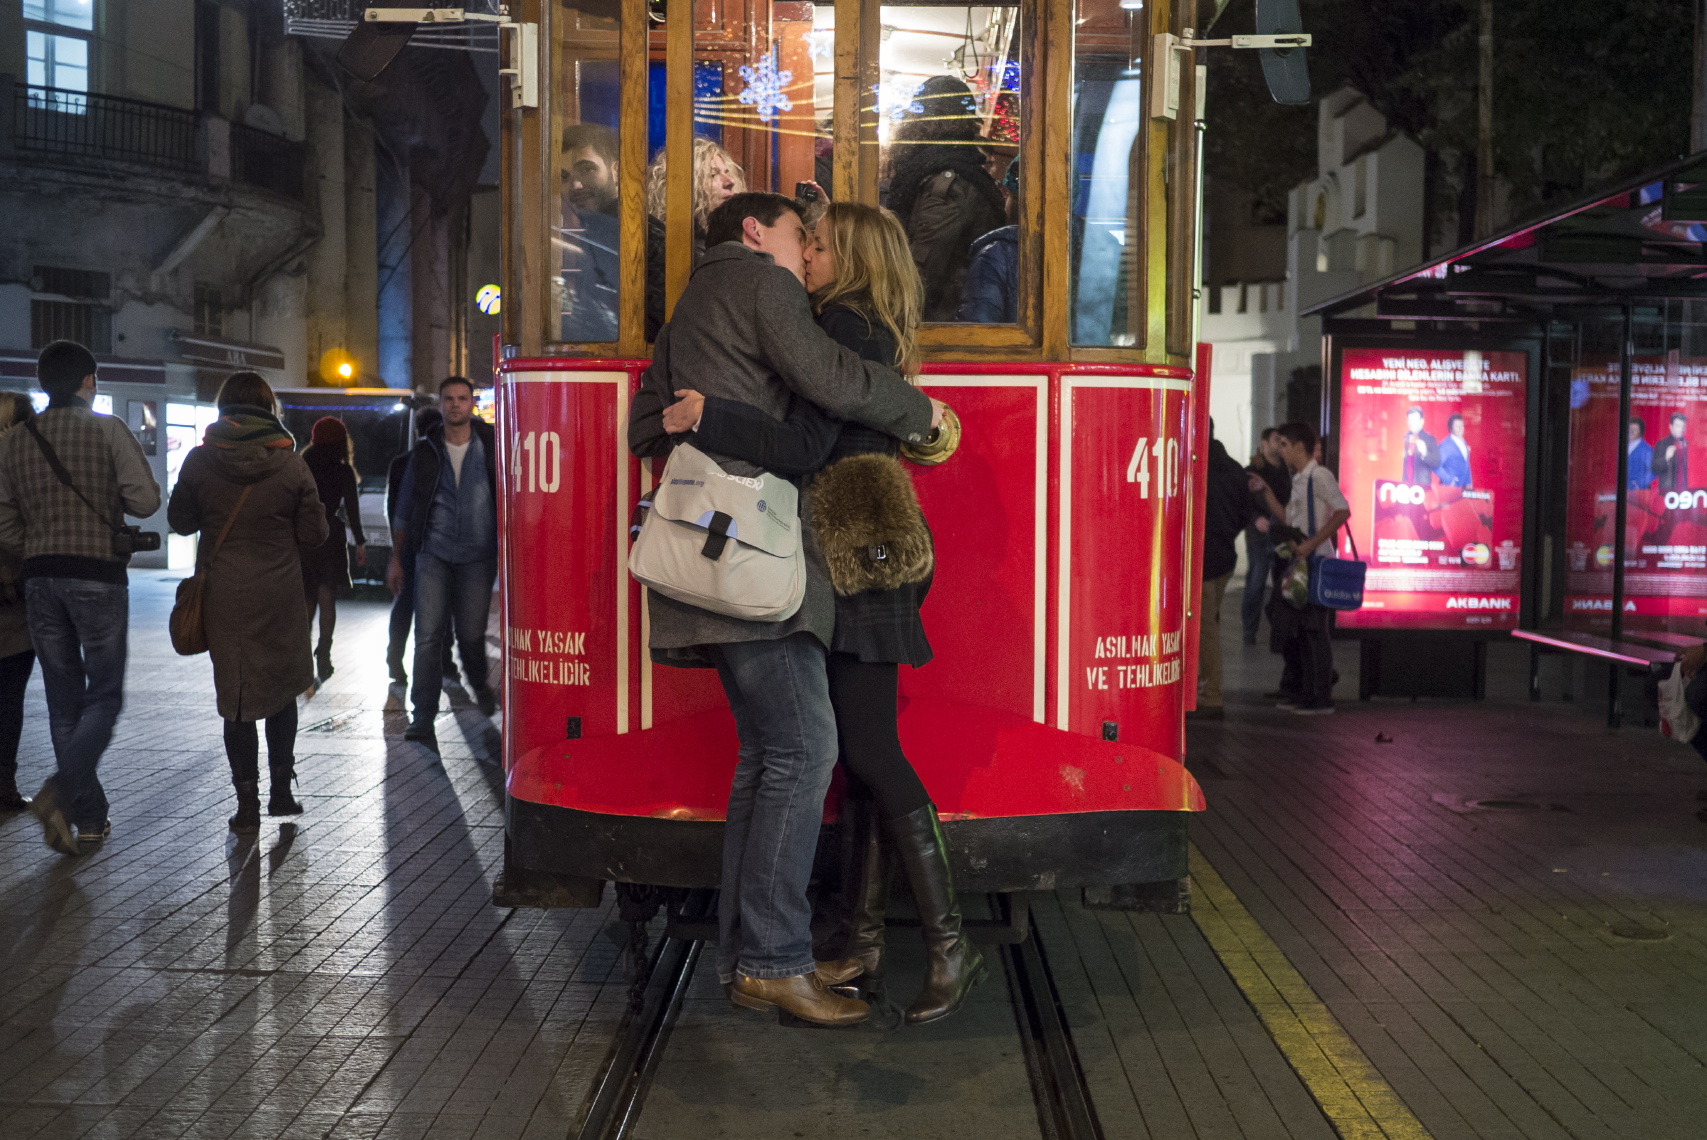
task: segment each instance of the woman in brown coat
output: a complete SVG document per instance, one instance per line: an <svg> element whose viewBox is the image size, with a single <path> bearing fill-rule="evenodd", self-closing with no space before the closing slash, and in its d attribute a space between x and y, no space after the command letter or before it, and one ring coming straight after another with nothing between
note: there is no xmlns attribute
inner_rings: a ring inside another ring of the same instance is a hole
<svg viewBox="0 0 1707 1140"><path fill-rule="evenodd" d="M202 532L197 564L206 576L202 593L203 621L214 669L218 711L225 721L224 738L238 800L237 814L228 821L233 832L252 833L260 829L257 720L265 720L271 782L270 815L295 815L303 810L292 794L298 696L315 683L299 550L323 544L329 531L312 475L295 451L293 438L278 419L275 395L260 375L240 371L225 381L217 400L221 417L205 432L204 443L187 454L168 506L168 524L180 535ZM222 546L219 534L232 522Z"/></svg>

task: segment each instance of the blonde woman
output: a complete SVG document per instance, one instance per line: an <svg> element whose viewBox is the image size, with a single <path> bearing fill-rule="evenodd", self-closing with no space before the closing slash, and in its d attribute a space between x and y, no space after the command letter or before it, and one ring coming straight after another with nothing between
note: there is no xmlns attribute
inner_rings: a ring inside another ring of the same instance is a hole
<svg viewBox="0 0 1707 1140"><path fill-rule="evenodd" d="M743 168L725 149L705 137L695 137L693 152L693 259L695 263L703 252L706 219L713 210L747 188ZM646 339L653 342L663 322L666 230L666 158L661 149L646 173L645 197L648 219L646 304L645 312Z"/></svg>
<svg viewBox="0 0 1707 1140"><path fill-rule="evenodd" d="M847 773L874 800L887 846L873 830L862 854L858 894L841 960L820 962L819 973L828 986L855 983L868 997L880 994L886 888L885 846L899 859L917 901L928 954L927 981L905 1015L911 1025L935 1021L955 1011L986 972L981 954L965 937L934 804L898 742L897 693L899 665L922 667L933 657L919 612L932 580L927 570L917 582L847 594L837 582L835 630L828 660L829 690L836 715L842 763ZM832 203L816 226L806 253L805 281L823 330L843 345L910 378L918 372L922 289L904 230L891 212L864 204ZM860 424L835 420L797 397L785 423L745 404L684 390L664 415L665 430L686 433L703 451L752 462L788 478L816 475L814 519L835 573L836 556L827 537L836 520L824 513L871 516L896 509L893 483L852 480L836 474L845 458L900 454L898 439ZM826 480L838 482L840 501L830 508ZM848 501L862 494L886 500L883 505Z"/></svg>
<svg viewBox="0 0 1707 1140"><path fill-rule="evenodd" d="M23 556L9 550L0 550L0 812L22 811L31 802L22 796L16 783L17 755L23 721L25 690L36 660L27 626L23 590ZM20 392L0 392L0 435L18 426L36 415L28 395Z"/></svg>

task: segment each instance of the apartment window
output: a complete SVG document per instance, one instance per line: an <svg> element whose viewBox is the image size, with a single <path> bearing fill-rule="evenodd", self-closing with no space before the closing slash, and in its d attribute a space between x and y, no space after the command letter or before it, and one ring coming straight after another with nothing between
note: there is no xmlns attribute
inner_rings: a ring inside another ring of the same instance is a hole
<svg viewBox="0 0 1707 1140"><path fill-rule="evenodd" d="M219 286L203 282L197 282L194 287L194 332L199 335L222 336L223 305Z"/></svg>
<svg viewBox="0 0 1707 1140"><path fill-rule="evenodd" d="M31 347L39 350L56 339L74 340L98 354L111 353L110 275L102 272L35 265L32 276L31 323Z"/></svg>
<svg viewBox="0 0 1707 1140"><path fill-rule="evenodd" d="M90 35L94 25L94 0L23 0L22 9L26 30L26 84L34 88L49 88L85 94L89 89ZM78 113L85 110L84 100L52 96L44 92L31 92L31 105Z"/></svg>

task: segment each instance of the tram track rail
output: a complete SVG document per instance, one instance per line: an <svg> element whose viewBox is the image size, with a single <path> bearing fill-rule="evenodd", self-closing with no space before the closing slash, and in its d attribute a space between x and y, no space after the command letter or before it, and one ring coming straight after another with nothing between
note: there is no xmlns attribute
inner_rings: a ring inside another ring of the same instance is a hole
<svg viewBox="0 0 1707 1140"><path fill-rule="evenodd" d="M986 944L986 951L1000 953L1042 1140L1105 1140L1047 955L1023 896L990 897L991 912L1006 917L968 922L969 928L990 930L997 945ZM706 944L697 934L704 932L712 891L691 902L695 917L669 925L651 955L570 1134L571 1140L631 1140Z"/></svg>

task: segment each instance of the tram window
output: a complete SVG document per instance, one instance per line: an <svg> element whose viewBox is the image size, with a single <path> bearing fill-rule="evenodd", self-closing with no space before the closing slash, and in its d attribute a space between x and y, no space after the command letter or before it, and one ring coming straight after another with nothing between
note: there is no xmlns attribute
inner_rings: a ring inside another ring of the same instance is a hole
<svg viewBox="0 0 1707 1140"><path fill-rule="evenodd" d="M904 224L925 291L924 320L934 322L1015 323L1018 311L1019 211L1023 177L1018 161L1023 38L1018 6L895 6L881 7L880 83L876 91L882 200Z"/></svg>
<svg viewBox="0 0 1707 1140"><path fill-rule="evenodd" d="M596 12L566 4L557 11L553 74L559 82L551 97L552 137L559 144L556 165L558 185L551 207L553 309L558 315L558 337L567 342L612 342L616 341L620 278L618 204L618 22L611 5Z"/></svg>
<svg viewBox="0 0 1707 1140"><path fill-rule="evenodd" d="M1140 343L1146 320L1143 249L1144 125L1141 85L1147 11L1122 7L1118 0L1078 0L1075 43L1070 234L1071 339L1074 344L1092 346L1131 346Z"/></svg>

